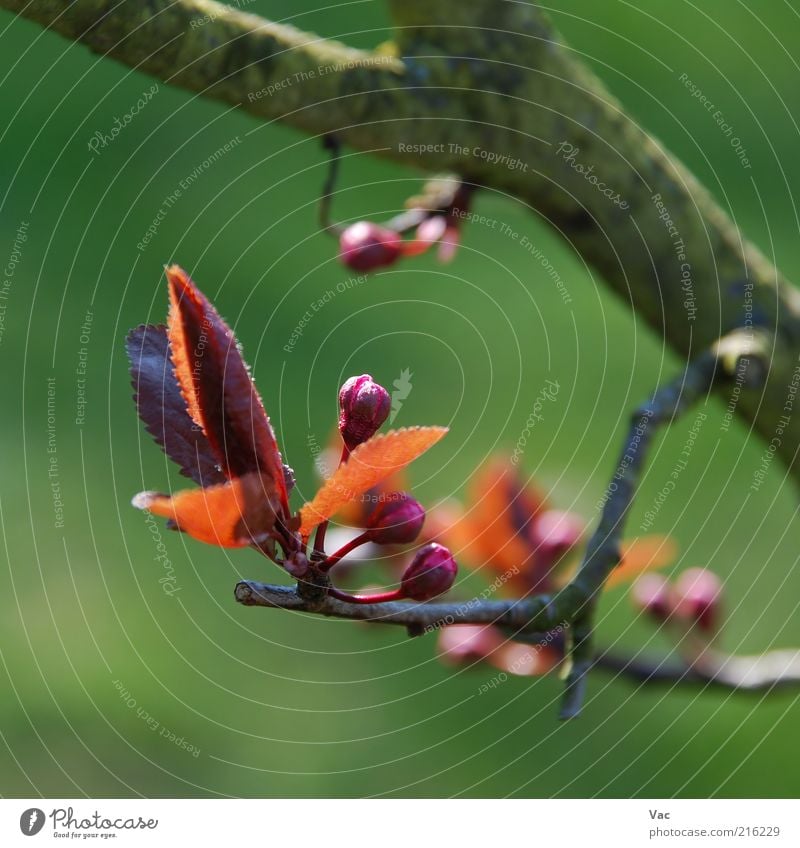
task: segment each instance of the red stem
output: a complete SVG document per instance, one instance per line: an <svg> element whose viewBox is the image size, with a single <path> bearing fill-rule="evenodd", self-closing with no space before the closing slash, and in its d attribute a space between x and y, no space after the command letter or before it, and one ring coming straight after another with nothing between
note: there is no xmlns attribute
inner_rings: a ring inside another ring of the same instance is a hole
<svg viewBox="0 0 800 848"><path fill-rule="evenodd" d="M314 547L314 553L319 560L325 557L325 535L329 522L326 520L321 523L317 528L315 536Z"/></svg>
<svg viewBox="0 0 800 848"><path fill-rule="evenodd" d="M314 547L313 549L317 559L323 559L325 556L325 535L330 521L325 520L317 528L315 536ZM346 445L343 445L342 453L340 459L339 465L346 461L349 455L349 451ZM336 561L342 557L339 555Z"/></svg>
<svg viewBox="0 0 800 848"><path fill-rule="evenodd" d="M344 545L338 550L332 554L319 565L320 570L327 572L334 566L344 557L358 547L370 541L370 535L369 531L365 531Z"/></svg>

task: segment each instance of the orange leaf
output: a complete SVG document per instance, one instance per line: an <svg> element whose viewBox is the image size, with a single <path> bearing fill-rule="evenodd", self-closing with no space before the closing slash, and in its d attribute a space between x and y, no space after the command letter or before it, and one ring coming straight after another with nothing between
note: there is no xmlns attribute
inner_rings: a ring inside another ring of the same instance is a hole
<svg viewBox="0 0 800 848"><path fill-rule="evenodd" d="M305 504L300 512L302 534L306 539L313 528L333 515L346 504L379 483L387 477L403 468L439 441L449 430L444 427L414 427L390 431L384 434L378 434L355 448L348 459L321 487L311 502Z"/></svg>
<svg viewBox="0 0 800 848"><path fill-rule="evenodd" d="M202 429L226 476L232 478L259 471L272 475L284 508L288 513L288 494L285 483L283 465L272 428L233 333L214 307L179 265L166 268L170 301L168 324L169 347L175 375L190 417Z"/></svg>
<svg viewBox="0 0 800 848"><path fill-rule="evenodd" d="M650 535L623 543L622 550L622 561L611 573L606 582L606 588L611 588L630 581L647 571L664 567L674 561L677 555L677 545L670 536Z"/></svg>
<svg viewBox="0 0 800 848"><path fill-rule="evenodd" d="M218 485L201 489L183 490L171 496L150 492L142 492L133 499L133 506L173 520L178 529L204 543L225 547L242 547L265 540L274 526L276 510L279 506L272 479L253 473Z"/></svg>
<svg viewBox="0 0 800 848"><path fill-rule="evenodd" d="M465 518L474 527L473 536L475 559L480 564L486 564L500 573L512 572L525 566L532 553L531 534L535 517L544 507L544 499L532 484L525 481L517 471L503 458L493 457L481 468L470 487L471 503Z"/></svg>
<svg viewBox="0 0 800 848"><path fill-rule="evenodd" d="M181 298L192 299L192 304L198 311L201 307L199 299L193 287L189 285L185 272L177 266L170 266L166 271L169 282L169 297L168 336L175 377L180 387L189 415L198 427L205 430L198 389L198 376L190 359L189 351L196 347L188 337L181 316ZM177 282L185 279L187 283L179 290Z"/></svg>

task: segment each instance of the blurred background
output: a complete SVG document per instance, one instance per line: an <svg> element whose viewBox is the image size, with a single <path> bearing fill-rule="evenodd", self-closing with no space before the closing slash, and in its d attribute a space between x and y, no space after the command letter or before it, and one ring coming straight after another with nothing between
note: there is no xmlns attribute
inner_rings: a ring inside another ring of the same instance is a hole
<svg viewBox="0 0 800 848"><path fill-rule="evenodd" d="M297 504L314 490L314 445L326 442L336 417L336 390L346 376L367 372L388 386L408 368L412 387L393 424L450 424L450 436L411 470L415 494L429 506L462 496L480 463L492 452L510 456L545 379L561 385L520 462L556 505L596 520L596 505L615 466L626 413L680 363L544 225L508 199L481 193L474 210L529 236L564 280L570 303L520 242L480 225L465 226L463 248L450 266L422 256L337 292L350 275L337 261L335 243L318 229L315 204L327 165L318 141L163 85L114 140L94 153L87 146L96 133L107 134L154 81L2 12L0 261L5 269L0 346L2 472L0 494L4 566L0 572L0 793L6 796L509 796L530 797L793 796L799 792L797 692L750 696L686 688L644 688L601 672L593 675L584 717L567 725L556 722L558 678L515 678L479 695L493 669L453 670L437 661L434 638L407 639L403 631L237 606L232 587L242 577L286 582L277 568L254 552L218 550L163 531L168 563L159 554L144 515L129 506L133 493L185 484L140 426L133 406L122 341L129 327L166 316L165 262L182 263L235 328L298 483ZM800 180L798 146L800 9L794 0L677 2L562 0L551 11L560 30L638 121L688 164L741 226L790 278L800 279L800 245L793 189ZM776 462L756 495L747 491L764 448L736 421L724 432L722 404L712 403L689 464L652 528L675 536L681 551L671 571L707 564L724 577L728 611L722 645L742 653L800 644L797 500ZM421 185L423 174L357 153L344 161L334 212L342 220L389 218ZM248 10L366 48L389 38L387 10L374 0L317 8L308 0L254 0ZM669 644L634 616L624 589L603 597L601 637L618 648L666 650ZM660 442L630 524L634 534L686 442L691 416ZM747 170L716 123L679 80L682 72L702 88L740 137L752 167ZM329 291L335 292L286 351L301 316ZM467 598L482 588L482 574L465 574L451 594ZM145 242L148 227L182 182L189 183ZM227 151L192 179L197 167L227 144Z"/></svg>

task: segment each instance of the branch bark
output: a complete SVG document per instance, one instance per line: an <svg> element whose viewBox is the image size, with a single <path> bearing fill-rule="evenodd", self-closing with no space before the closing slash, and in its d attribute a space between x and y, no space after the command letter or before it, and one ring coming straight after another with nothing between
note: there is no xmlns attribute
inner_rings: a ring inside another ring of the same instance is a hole
<svg viewBox="0 0 800 848"><path fill-rule="evenodd" d="M690 358L751 318L753 330L768 339L769 375L759 388L743 388L735 410L771 441L798 480L800 464L794 462L800 442L800 415L791 414L778 440L775 431L800 363L800 296L754 246L747 244L713 198L680 163L628 117L598 79L561 40L542 10L533 5L492 0L472 4L457 0L389 0L396 27L395 42L378 51L360 51L205 0L0 0L0 6L36 21L103 54L169 82L241 107L259 118L280 121L314 134L333 134L354 147L424 168L455 171L467 181L517 198L568 237L580 255L680 354ZM663 203L677 235L668 233L656 201ZM587 168L608 188L606 194L588 178ZM685 246L685 259L676 250L677 239Z"/></svg>

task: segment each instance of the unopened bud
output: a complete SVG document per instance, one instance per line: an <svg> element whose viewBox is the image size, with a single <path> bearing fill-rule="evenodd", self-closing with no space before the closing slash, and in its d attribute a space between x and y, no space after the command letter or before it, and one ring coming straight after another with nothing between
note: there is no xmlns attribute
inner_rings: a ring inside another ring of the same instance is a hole
<svg viewBox="0 0 800 848"><path fill-rule="evenodd" d="M438 647L442 660L449 663L458 665L477 662L485 659L504 644L504 639L497 629L491 625L457 625L444 627L440 635Z"/></svg>
<svg viewBox="0 0 800 848"><path fill-rule="evenodd" d="M672 605L669 580L661 575L652 573L640 576L632 586L630 596L634 607L646 613L659 622L665 621L671 613Z"/></svg>
<svg viewBox="0 0 800 848"><path fill-rule="evenodd" d="M584 522L576 513L558 510L546 510L537 516L534 522L533 533L533 540L538 553L543 557L552 562L556 562L574 547L580 540L584 527Z"/></svg>
<svg viewBox="0 0 800 848"><path fill-rule="evenodd" d="M347 380L340 389L339 396L340 413L338 426L346 447L351 450L374 435L389 415L391 404L390 394L369 375L361 375Z"/></svg>
<svg viewBox="0 0 800 848"><path fill-rule="evenodd" d="M430 543L417 552L402 576L400 591L403 596L418 601L427 601L449 590L453 584L457 571L457 565L450 552L447 548L437 543Z"/></svg>
<svg viewBox="0 0 800 848"><path fill-rule="evenodd" d="M425 519L425 510L419 502L405 493L393 493L386 496L387 500L380 503L371 514L368 520L367 526L370 541L377 544L407 544L413 542L421 532Z"/></svg>
<svg viewBox="0 0 800 848"><path fill-rule="evenodd" d="M697 625L699 629L707 633L716 632L719 622L722 583L719 577L710 570L702 568L693 568L685 571L680 575L674 586L673 601L674 612L677 617Z"/></svg>
<svg viewBox="0 0 800 848"><path fill-rule="evenodd" d="M347 227L340 235L340 259L345 266L357 271L366 272L393 264L403 252L403 239L397 232L368 221L361 221Z"/></svg>

